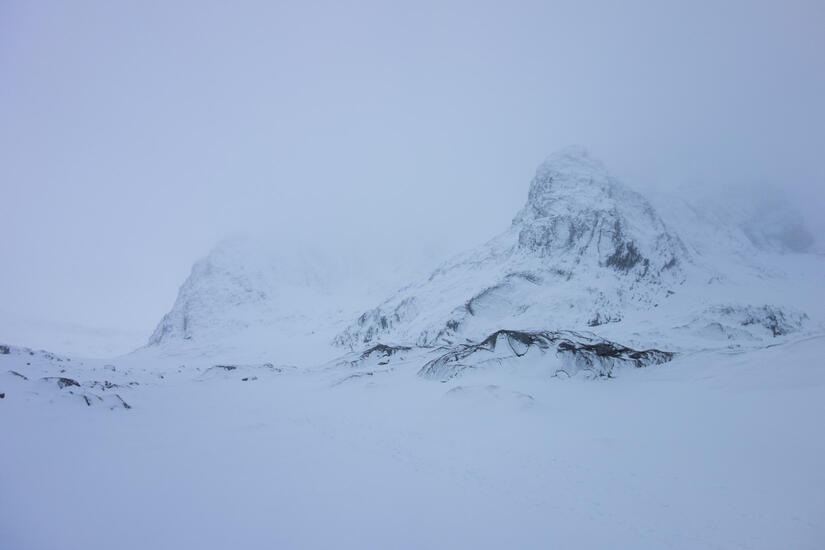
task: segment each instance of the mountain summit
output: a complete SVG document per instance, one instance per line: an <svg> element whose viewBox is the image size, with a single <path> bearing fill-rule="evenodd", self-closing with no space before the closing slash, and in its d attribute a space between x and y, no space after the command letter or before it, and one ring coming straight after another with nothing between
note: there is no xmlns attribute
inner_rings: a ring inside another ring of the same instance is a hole
<svg viewBox="0 0 825 550"><path fill-rule="evenodd" d="M721 341L755 337L750 331L759 325L772 334L783 319L800 317L777 306L805 307L807 298L790 300L781 272L809 260L789 253L811 245L803 228L773 200L774 208L748 208L745 200L708 200L693 194L682 200L662 196L656 206L612 176L603 163L578 146L556 152L539 165L529 186L526 202L506 229L487 243L452 258L423 278L419 269L394 272L412 252L403 246L393 247L394 258L357 257L360 248L323 255L290 235L224 243L195 265L168 314L161 321L148 343L167 354L190 348L213 353L247 353L251 362L264 353L293 351L288 360L305 361L309 349L322 356L331 342L354 350L379 343L411 346L458 345L481 341L502 329L527 333L597 329L601 336L646 335L642 346L659 345L662 331L682 339L711 335ZM363 309L405 280L415 281L370 310Z"/></svg>
<svg viewBox="0 0 825 550"><path fill-rule="evenodd" d="M149 345L157 345L177 341L209 342L250 329L263 329L310 325L318 318L330 315L328 305L330 292L331 268L321 256L308 250L282 250L278 253L257 240L236 238L219 244L204 258L195 263L190 274L181 287L173 308L161 319L149 341Z"/></svg>
<svg viewBox="0 0 825 550"><path fill-rule="evenodd" d="M508 230L486 244L446 262L425 279L402 290L376 308L368 311L336 338L336 343L353 347L378 340L391 340L430 345L472 339L502 327L525 329L554 327L593 326L620 320L626 309L651 307L685 281L683 264L690 260L684 244L667 227L647 200L611 176L603 164L580 147L570 147L555 153L539 166L530 186L527 202Z"/></svg>
<svg viewBox="0 0 825 550"><path fill-rule="evenodd" d="M527 204L512 222L518 231L518 249L526 254L551 259L554 263L571 261L570 271L581 265L587 269L605 267L643 279L659 280L664 272L675 269L685 249L678 237L671 234L652 207L642 196L626 187L610 175L604 165L581 147L570 147L553 155L540 165L530 186Z"/></svg>

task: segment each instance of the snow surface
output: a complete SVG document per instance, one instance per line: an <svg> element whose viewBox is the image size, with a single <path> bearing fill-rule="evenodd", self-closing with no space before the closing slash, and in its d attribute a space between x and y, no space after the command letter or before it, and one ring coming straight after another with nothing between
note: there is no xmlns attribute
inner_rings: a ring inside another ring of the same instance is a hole
<svg viewBox="0 0 825 550"><path fill-rule="evenodd" d="M0 459L3 547L12 549L167 548L503 548L821 548L825 537L825 439L820 436L825 404L824 338L820 336L744 353L697 352L679 357L664 366L624 370L611 381L559 380L538 369L523 371L478 370L444 384L419 377L415 360L380 371L330 365L308 370L249 365L237 370L209 369L208 363L177 367L122 357L107 370L100 361L60 366L83 382L100 377L114 382L139 381L139 386L116 389L132 409L86 406L64 389L37 395L21 390L27 382L5 372L13 366L25 374L59 362L40 357L21 365L26 356L0 355L6 398L0 402L0 423L4 444Z"/></svg>
<svg viewBox="0 0 825 550"><path fill-rule="evenodd" d="M360 266L320 256L297 244L275 247L248 240L226 241L196 265L146 346L113 359L88 359L89 353L42 351L5 338L0 348L0 547L4 549L287 548L823 548L825 542L825 443L820 425L825 411L825 255L812 253L805 232L787 212L773 212L761 228L750 206L706 208L689 200L648 200L611 177L604 166L578 147L552 155L536 172L525 206L503 234L423 275L389 261ZM408 274L415 282L391 294L391 288Z"/></svg>

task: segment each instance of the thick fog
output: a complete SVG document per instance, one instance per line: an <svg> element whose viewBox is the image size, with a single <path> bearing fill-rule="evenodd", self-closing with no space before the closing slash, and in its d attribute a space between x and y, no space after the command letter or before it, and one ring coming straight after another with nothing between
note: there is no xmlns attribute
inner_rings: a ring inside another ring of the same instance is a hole
<svg viewBox="0 0 825 550"><path fill-rule="evenodd" d="M135 331L144 339L171 305L193 262L226 236L256 232L381 262L396 261L404 248L416 262L432 262L501 232L524 202L535 166L549 153L568 144L584 145L628 185L654 191L775 186L799 207L816 235L824 231L820 211L825 202L825 5L821 2L410 2L75 2L6 0L0 4L0 181L3 207L0 219L0 313L7 327L25 318Z"/></svg>

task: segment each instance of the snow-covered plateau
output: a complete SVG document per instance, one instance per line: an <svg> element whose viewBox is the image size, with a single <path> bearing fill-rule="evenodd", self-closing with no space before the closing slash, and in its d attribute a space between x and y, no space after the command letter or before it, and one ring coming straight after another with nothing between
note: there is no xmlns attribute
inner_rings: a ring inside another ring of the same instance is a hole
<svg viewBox="0 0 825 550"><path fill-rule="evenodd" d="M825 328L825 258L792 210L775 201L773 211L753 202L675 196L646 198L613 177L603 164L579 147L552 154L537 170L523 207L500 235L424 273L335 261L297 246L287 250L244 240L226 241L196 265L145 347L107 360L38 350L0 337L0 547L12 549L169 548L821 548L825 547ZM413 280L399 289L389 287L407 273Z"/></svg>

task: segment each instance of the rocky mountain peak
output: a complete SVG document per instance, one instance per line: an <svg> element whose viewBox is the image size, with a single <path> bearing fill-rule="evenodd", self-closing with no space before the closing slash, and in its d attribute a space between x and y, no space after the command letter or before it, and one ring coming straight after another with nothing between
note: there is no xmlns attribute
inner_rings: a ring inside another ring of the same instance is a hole
<svg viewBox="0 0 825 550"><path fill-rule="evenodd" d="M679 238L671 233L646 199L611 176L604 164L580 147L570 147L553 154L539 166L530 186L527 203L514 219L513 224L518 233L518 249L524 253L561 262L611 268L622 273L633 272L639 278L651 276L657 278L660 273L675 268L686 251Z"/></svg>
<svg viewBox="0 0 825 550"><path fill-rule="evenodd" d="M516 220L525 217L547 217L558 213L558 206L568 207L571 200L583 207L589 207L599 203L610 193L610 188L614 183L604 164L593 156L584 148L575 146L563 149L549 156L537 169L529 189L527 204Z"/></svg>
<svg viewBox="0 0 825 550"><path fill-rule="evenodd" d="M611 176L603 164L580 147L570 147L555 153L539 166L529 188L527 203L515 217L511 228L492 240L441 265L427 278L403 289L373 310L368 311L336 338L338 344L355 345L383 339L432 345L480 337L484 332L505 327L525 328L555 326L593 326L620 320L625 309L656 307L656 303L684 281L683 262L689 258L681 239L670 231L646 199Z"/></svg>

